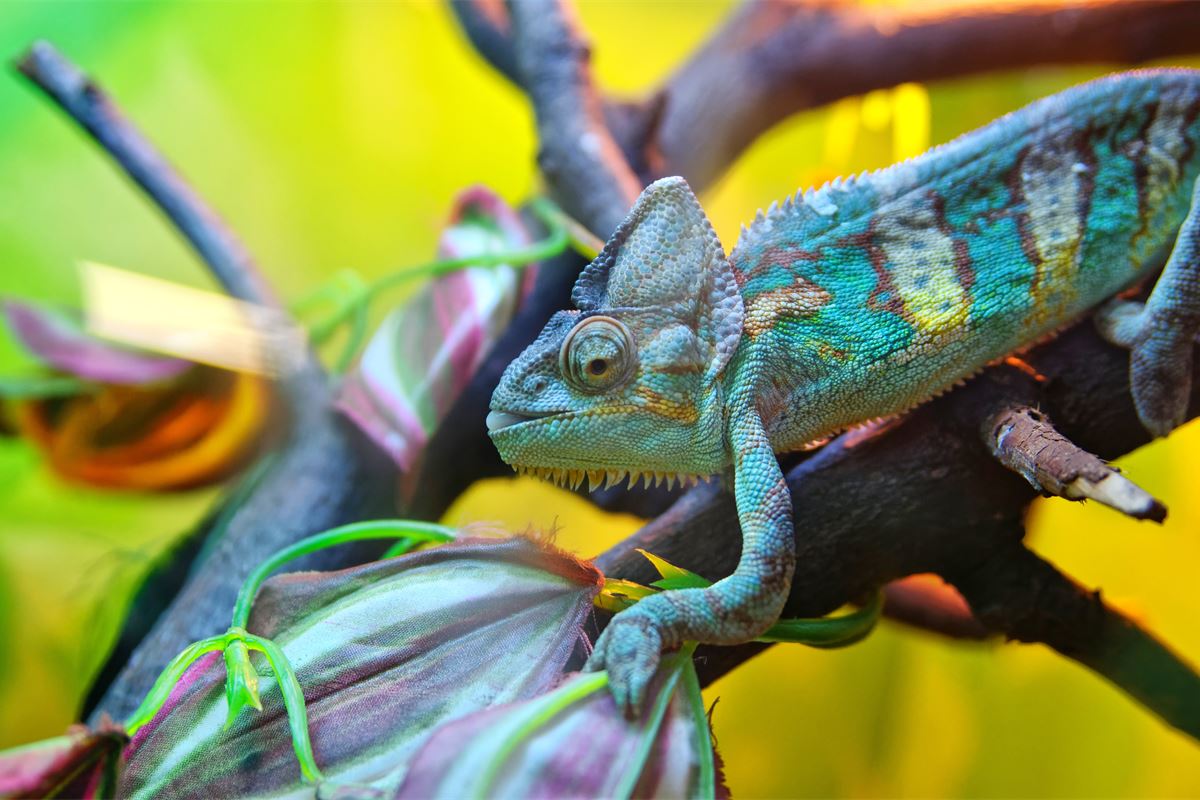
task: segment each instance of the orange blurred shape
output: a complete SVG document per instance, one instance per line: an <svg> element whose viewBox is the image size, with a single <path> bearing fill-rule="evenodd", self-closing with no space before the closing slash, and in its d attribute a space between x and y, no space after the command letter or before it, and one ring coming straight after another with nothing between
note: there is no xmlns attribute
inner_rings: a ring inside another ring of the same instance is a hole
<svg viewBox="0 0 1200 800"><path fill-rule="evenodd" d="M219 481L237 471L261 448L267 429L271 399L267 383L257 376L198 367L166 385L140 387L104 385L96 393L20 402L16 406L16 420L21 433L43 451L55 471L68 479L97 486L158 491L189 488Z"/></svg>

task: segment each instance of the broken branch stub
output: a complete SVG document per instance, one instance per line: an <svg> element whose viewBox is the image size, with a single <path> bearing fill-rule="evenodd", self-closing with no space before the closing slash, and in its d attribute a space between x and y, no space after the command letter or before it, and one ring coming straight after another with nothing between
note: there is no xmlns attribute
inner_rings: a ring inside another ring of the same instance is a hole
<svg viewBox="0 0 1200 800"><path fill-rule="evenodd" d="M1002 464L1023 477L1038 491L1072 500L1092 499L1131 517L1161 522L1166 518L1167 509L1162 503L1122 475L1118 469L1076 445L1056 430L1045 414L1028 406L1008 407L987 418L983 427L984 443Z"/></svg>

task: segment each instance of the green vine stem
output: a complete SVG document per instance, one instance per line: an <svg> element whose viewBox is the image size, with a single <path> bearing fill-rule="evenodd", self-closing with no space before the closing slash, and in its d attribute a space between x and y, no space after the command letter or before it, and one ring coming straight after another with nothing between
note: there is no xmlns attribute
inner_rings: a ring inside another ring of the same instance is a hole
<svg viewBox="0 0 1200 800"><path fill-rule="evenodd" d="M271 640L244 632L240 637L249 649L263 653L276 677L287 715L294 750L304 778L314 784L322 782L324 777L316 763L308 729L306 705L302 689L294 671L280 647Z"/></svg>
<svg viewBox="0 0 1200 800"><path fill-rule="evenodd" d="M683 686L691 711L695 718L697 731L695 746L699 763L699 771L697 791L699 798L715 798L715 769L712 740L708 716L704 704L700 685L690 651L683 669ZM694 653L695 646L691 645Z"/></svg>
<svg viewBox="0 0 1200 800"><path fill-rule="evenodd" d="M262 584L270 574L283 565L301 556L337 545L356 541L404 538L413 542L431 542L444 543L455 539L455 529L433 523L405 520L374 520L349 524L305 538L278 552L258 566L245 581L239 593L234 609L232 627L244 628L248 621L253 600Z"/></svg>
<svg viewBox="0 0 1200 800"><path fill-rule="evenodd" d="M292 305L293 312L299 315L329 301L335 302L335 308L323 319L311 325L309 337L313 346L325 344L347 321L351 324L349 338L338 361L339 371L344 371L354 357L366 336L369 305L383 292L409 281L434 277L472 266L518 266L548 259L561 254L569 245L583 253L591 253L598 241L546 198L535 198L530 204L531 209L548 230L546 238L533 244L517 248L433 261L392 272L366 284L353 272L340 273L331 283L320 287Z"/></svg>
<svg viewBox="0 0 1200 800"><path fill-rule="evenodd" d="M882 614L883 602L883 593L877 590L868 602L859 609L840 616L819 618L801 618L781 619L756 640L760 642L782 642L799 643L818 648L836 648L856 643L866 637L874 628Z"/></svg>
<svg viewBox="0 0 1200 800"><path fill-rule="evenodd" d="M172 690L193 662L207 653L223 650L229 641L229 634L224 634L193 643L174 658L162 672L143 701L125 724L126 733L131 737L155 716L169 697Z"/></svg>

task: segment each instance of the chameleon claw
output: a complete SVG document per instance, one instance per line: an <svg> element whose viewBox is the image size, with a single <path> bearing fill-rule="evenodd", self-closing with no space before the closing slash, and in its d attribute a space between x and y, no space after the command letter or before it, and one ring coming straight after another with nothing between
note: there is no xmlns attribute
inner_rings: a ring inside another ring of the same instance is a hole
<svg viewBox="0 0 1200 800"><path fill-rule="evenodd" d="M1168 321L1156 321L1150 309L1142 303L1117 299L1108 303L1100 309L1095 319L1099 332L1109 342L1130 349L1130 383L1137 414L1144 427L1156 437L1164 437L1186 420L1192 377L1192 354L1195 338L1195 331Z"/></svg>
<svg viewBox="0 0 1200 800"><path fill-rule="evenodd" d="M663 640L659 624L650 613L639 613L636 606L615 616L600 637L592 654L584 667L584 671L608 670L609 686L617 706L628 719L635 719L639 716L648 686L660 662Z"/></svg>

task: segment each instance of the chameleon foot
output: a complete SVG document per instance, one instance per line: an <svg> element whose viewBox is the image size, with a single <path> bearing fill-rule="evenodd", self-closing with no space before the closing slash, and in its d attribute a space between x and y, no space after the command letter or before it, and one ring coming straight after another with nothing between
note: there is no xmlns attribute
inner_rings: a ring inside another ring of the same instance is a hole
<svg viewBox="0 0 1200 800"><path fill-rule="evenodd" d="M1130 349L1130 379L1135 408L1144 427L1156 437L1164 436L1185 421L1192 380L1193 351L1196 334L1191 325L1173 324L1166 320L1156 319L1149 305L1123 300L1114 300L1102 308L1096 316L1096 323L1102 335L1113 343Z"/></svg>
<svg viewBox="0 0 1200 800"><path fill-rule="evenodd" d="M643 607L651 597L637 605L616 615L601 635L591 656L584 667L585 671L607 670L609 674L609 686L618 707L628 719L636 718L645 698L646 690L659 664L664 643L662 624L650 607Z"/></svg>
<svg viewBox="0 0 1200 800"><path fill-rule="evenodd" d="M1103 306L1096 318L1100 332L1111 341L1131 349L1130 381L1135 407L1142 423L1154 436L1164 436L1185 420L1191 387L1193 347L1200 328L1200 179L1194 185L1191 207L1178 232L1174 247L1163 271L1145 305L1116 299Z"/></svg>

